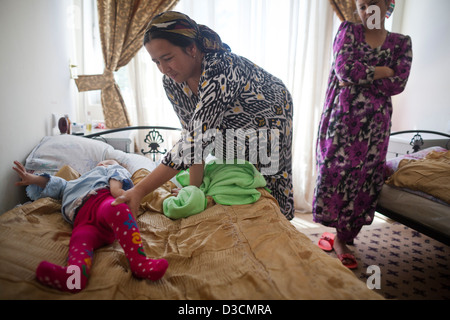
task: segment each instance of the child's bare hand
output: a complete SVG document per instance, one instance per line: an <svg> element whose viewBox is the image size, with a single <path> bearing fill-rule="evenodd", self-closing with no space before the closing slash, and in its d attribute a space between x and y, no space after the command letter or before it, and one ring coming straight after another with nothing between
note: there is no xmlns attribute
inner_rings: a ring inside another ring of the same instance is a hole
<svg viewBox="0 0 450 320"><path fill-rule="evenodd" d="M17 166L12 168L14 169L12 170L16 171L21 179L21 181L16 182L15 185L18 186L27 186L34 183L34 175L31 174L27 172L25 168L20 162L16 161L14 161L14 164Z"/></svg>
<svg viewBox="0 0 450 320"><path fill-rule="evenodd" d="M22 180L15 183L16 186L21 186L36 185L44 189L46 187L47 183L49 180L49 178L42 176L35 175L27 172L25 168L20 162L14 160L14 164L17 166L12 169L17 172L21 179Z"/></svg>

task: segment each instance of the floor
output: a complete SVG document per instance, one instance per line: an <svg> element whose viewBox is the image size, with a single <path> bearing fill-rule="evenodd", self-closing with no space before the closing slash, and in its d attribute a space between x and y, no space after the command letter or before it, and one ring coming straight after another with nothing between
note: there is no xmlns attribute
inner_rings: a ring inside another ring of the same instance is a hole
<svg viewBox="0 0 450 320"><path fill-rule="evenodd" d="M377 213L372 224L363 228L355 240L355 244L349 247L357 259L359 267L353 271L356 277L367 283L369 275L367 267L377 265L381 273L381 287L376 291L387 299L404 300L445 300L450 299L450 247L436 241L381 215ZM316 244L322 233L327 231L332 233L336 232L334 228L328 228L313 221L312 213L297 213L291 223L301 232L310 238ZM327 254L335 257L334 251Z"/></svg>
<svg viewBox="0 0 450 320"><path fill-rule="evenodd" d="M290 222L301 232L306 230L310 231L314 231L312 229L322 230L326 231L330 231L335 233L335 228L328 228L320 224L314 222L312 213L302 213L297 211L294 218ZM381 225L388 223L393 223L394 221L380 214L376 213L373 223L369 226L365 226L364 228L377 228Z"/></svg>

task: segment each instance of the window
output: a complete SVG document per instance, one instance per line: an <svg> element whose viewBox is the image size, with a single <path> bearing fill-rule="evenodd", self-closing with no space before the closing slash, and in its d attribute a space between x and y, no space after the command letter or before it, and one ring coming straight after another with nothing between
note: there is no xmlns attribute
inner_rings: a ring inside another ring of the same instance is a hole
<svg viewBox="0 0 450 320"><path fill-rule="evenodd" d="M76 34L76 63L78 66L78 75L102 74L104 69L104 65L99 32L98 21L97 8L95 0L73 0L73 4L79 13L80 19L77 24L79 27L75 28ZM89 111L93 120L102 121L103 119L100 90L91 91L78 93L78 105L77 120L81 122L85 121Z"/></svg>

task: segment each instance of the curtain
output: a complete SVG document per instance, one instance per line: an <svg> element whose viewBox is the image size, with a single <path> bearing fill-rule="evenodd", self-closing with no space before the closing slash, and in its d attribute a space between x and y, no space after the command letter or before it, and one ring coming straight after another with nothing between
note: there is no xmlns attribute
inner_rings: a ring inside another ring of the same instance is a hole
<svg viewBox="0 0 450 320"><path fill-rule="evenodd" d="M356 13L356 1L354 0L329 0L330 3L336 14L339 18L342 21L360 22L358 15Z"/></svg>
<svg viewBox="0 0 450 320"><path fill-rule="evenodd" d="M199 23L207 25L217 32L225 43L229 44L233 52L251 60L282 80L291 92L294 103L293 166L295 208L302 212L311 212L312 200L315 183L315 143L317 136L317 129L323 106L329 72L331 65L331 47L335 29L333 11L328 0L191 0L183 0L173 9L187 14ZM160 125L180 127L179 121L162 88L162 77L144 48L128 66L137 110L138 125Z"/></svg>
<svg viewBox="0 0 450 320"><path fill-rule="evenodd" d="M324 103L332 57L332 47L334 27L333 11L327 0L294 1L296 7L294 11L293 30L289 44L291 53L289 63L290 74L287 83L293 97L294 105L293 163L294 202L296 210L303 212L311 212L313 196L316 179L316 143L318 126L322 112Z"/></svg>
<svg viewBox="0 0 450 320"><path fill-rule="evenodd" d="M142 46L142 42L145 30L152 17L158 13L172 8L179 0L97 0L97 5L101 43L105 68L102 75L80 75L76 81L79 92L94 90L101 90L101 99L105 122L107 128L118 128L132 125L131 121L119 88L115 81L113 72L128 64Z"/></svg>

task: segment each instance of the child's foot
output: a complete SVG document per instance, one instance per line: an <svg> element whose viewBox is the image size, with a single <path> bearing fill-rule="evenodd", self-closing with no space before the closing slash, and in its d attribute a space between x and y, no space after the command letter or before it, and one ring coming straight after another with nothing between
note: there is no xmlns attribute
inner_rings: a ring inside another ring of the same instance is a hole
<svg viewBox="0 0 450 320"><path fill-rule="evenodd" d="M64 267L53 264L46 261L42 261L39 265L36 271L36 276L38 281L44 285L63 291L68 292L75 293L79 292L85 288L87 281L87 277L84 275L82 270L78 266L74 266Z"/></svg>
<svg viewBox="0 0 450 320"><path fill-rule="evenodd" d="M154 281L158 280L163 277L168 267L168 263L165 259L161 259L155 260L147 258L141 259L138 261L134 261L130 257L130 264L134 275L139 278L146 278Z"/></svg>

